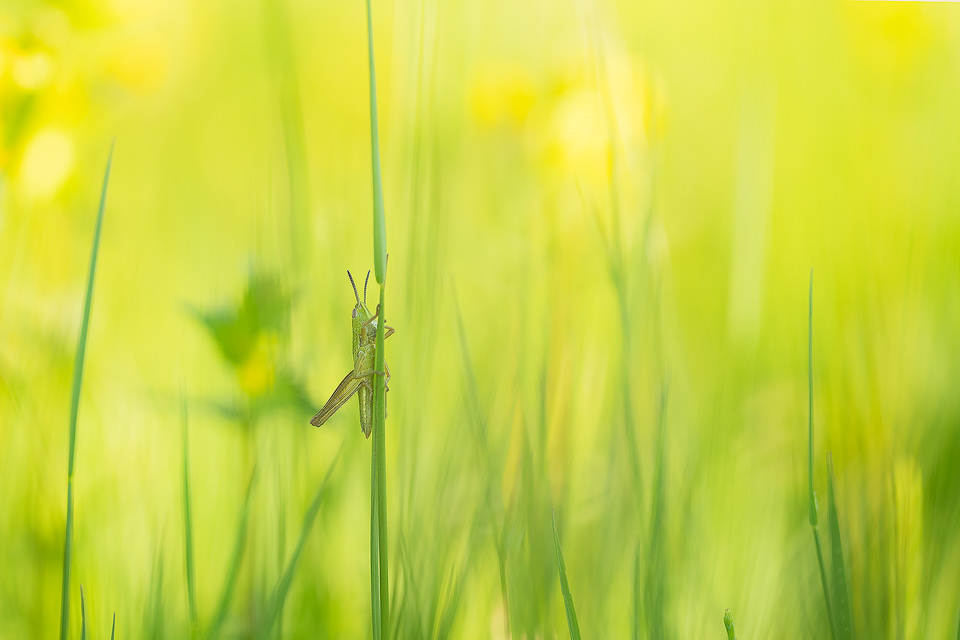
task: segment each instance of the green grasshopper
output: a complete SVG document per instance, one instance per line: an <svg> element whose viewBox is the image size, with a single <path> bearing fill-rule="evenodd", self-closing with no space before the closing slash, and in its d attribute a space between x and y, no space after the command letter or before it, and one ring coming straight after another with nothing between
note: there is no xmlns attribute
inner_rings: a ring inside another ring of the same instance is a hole
<svg viewBox="0 0 960 640"><path fill-rule="evenodd" d="M360 300L352 275L347 271L357 302L353 309L352 316L354 367L343 379L320 411L309 422L317 428L322 425L344 404L355 394L359 392L360 425L365 437L369 438L372 433L374 398L373 375L382 373L375 370L377 319L379 312L379 305L376 313L371 315L366 303L367 284L369 280L369 270L364 285L364 298ZM384 340L395 332L393 327L385 326ZM385 366L385 384L391 379L389 367Z"/></svg>

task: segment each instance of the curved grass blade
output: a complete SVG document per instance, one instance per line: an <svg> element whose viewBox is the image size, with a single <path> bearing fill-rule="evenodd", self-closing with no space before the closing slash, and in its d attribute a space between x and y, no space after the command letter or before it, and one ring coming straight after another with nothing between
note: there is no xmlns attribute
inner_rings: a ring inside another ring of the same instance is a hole
<svg viewBox="0 0 960 640"><path fill-rule="evenodd" d="M553 518L553 530L555 542L562 594L563 596L569 633L571 640L580 640L581 637L573 600L569 587L563 558L554 513Z"/></svg>
<svg viewBox="0 0 960 640"><path fill-rule="evenodd" d="M77 345L72 384L69 435L69 447L67 489L67 510L62 578L60 636L60 640L65 640L68 636L69 602L69 584L72 547L73 521L73 481L75 461L77 421L84 361L94 282L107 190L112 162L113 145L111 145L102 185L101 194L92 247L80 332Z"/></svg>
<svg viewBox="0 0 960 640"><path fill-rule="evenodd" d="M834 489L835 484L832 458L832 454L828 454L827 458L828 468L828 495L829 499L828 514L828 519L831 541L831 563L832 591L834 599L833 608L836 615L836 628L838 640L854 640L854 632L847 586L839 522Z"/></svg>
<svg viewBox="0 0 960 640"><path fill-rule="evenodd" d="M282 612L289 589L292 583L297 564L311 529L318 514L327 485L343 449L343 445L341 445L304 517L298 541L296 546L284 572L270 600L263 626L258 635L265 638L271 637L273 628Z"/></svg>
<svg viewBox="0 0 960 640"><path fill-rule="evenodd" d="M228 572L221 594L217 608L207 634L208 639L213 640L218 637L222 625L225 620L233 594L242 561L247 535L251 497L257 474L257 468L255 467L248 482L240 518L238 523L236 536Z"/></svg>

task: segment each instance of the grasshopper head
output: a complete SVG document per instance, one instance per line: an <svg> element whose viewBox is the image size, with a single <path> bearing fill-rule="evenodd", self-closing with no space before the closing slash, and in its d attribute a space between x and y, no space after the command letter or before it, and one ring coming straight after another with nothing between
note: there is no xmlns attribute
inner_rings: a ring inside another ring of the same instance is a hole
<svg viewBox="0 0 960 640"><path fill-rule="evenodd" d="M369 320L372 315L366 305L366 298L367 284L369 280L370 271L368 271L364 285L364 294L362 302L354 281L349 271L347 271L350 281L354 291L357 302L352 312L352 319L355 327L358 327Z"/></svg>

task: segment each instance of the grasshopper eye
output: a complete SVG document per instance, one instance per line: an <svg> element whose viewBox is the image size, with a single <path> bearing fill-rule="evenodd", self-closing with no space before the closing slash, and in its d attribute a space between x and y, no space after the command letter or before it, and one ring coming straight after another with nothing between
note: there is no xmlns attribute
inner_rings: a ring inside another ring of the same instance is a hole
<svg viewBox="0 0 960 640"><path fill-rule="evenodd" d="M355 307L352 312L352 315L353 319L356 319L357 315L357 311Z"/></svg>

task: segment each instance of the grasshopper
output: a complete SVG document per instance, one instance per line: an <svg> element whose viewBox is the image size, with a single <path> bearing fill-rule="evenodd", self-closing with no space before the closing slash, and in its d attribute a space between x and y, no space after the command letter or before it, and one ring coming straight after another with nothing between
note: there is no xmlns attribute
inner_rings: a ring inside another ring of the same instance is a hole
<svg viewBox="0 0 960 640"><path fill-rule="evenodd" d="M360 298L352 276L349 271L347 273L354 291L357 302L352 313L352 322L354 367L346 375L322 408L309 422L317 428L325 423L332 415L356 393L359 393L359 408L361 429L367 439L371 436L373 424L374 398L373 375L383 373L375 370L377 319L379 307L372 317L366 303L367 284L369 280L369 270L365 281L363 302ZM384 340L395 332L393 327L385 326ZM391 379L389 367L385 366L385 384Z"/></svg>

